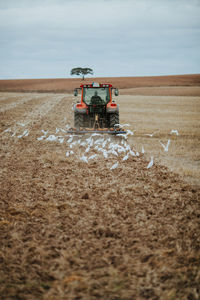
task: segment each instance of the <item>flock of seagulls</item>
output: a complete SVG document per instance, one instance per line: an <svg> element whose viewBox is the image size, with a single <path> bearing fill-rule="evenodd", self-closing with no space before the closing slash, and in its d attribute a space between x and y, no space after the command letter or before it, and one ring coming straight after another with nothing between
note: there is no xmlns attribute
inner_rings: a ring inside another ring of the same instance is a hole
<svg viewBox="0 0 200 300"><path fill-rule="evenodd" d="M87 163L92 160L102 157L107 160L107 159L111 158L111 161L115 163L110 166L110 170L114 170L119 166L120 162L124 162L128 160L132 157L137 157L141 154L128 144L127 139L128 136L133 136L135 131L132 131L128 129L125 134L116 135L123 138L117 143L113 142L116 140L109 136L103 136L99 133L94 133L87 137L81 137L77 138L77 135L73 135L67 136L59 135L48 135L48 131L42 130L43 135L37 138L38 141L44 140L49 141L56 141L64 144L66 138L66 143L69 148L66 152L66 157L74 155L82 162ZM161 141L159 141L164 151L168 152L171 141L169 138L166 144ZM152 168L154 162L154 158L152 155L146 169ZM55 133L58 134L61 132L66 134L66 130L62 129L56 128ZM144 134L147 136L152 137L159 131L156 131L152 133ZM174 134L179 135L178 130L172 129L170 134ZM117 124L121 129L125 126L131 126L128 124ZM140 152L144 155L145 151L143 145ZM24 136L26 134L24 131Z"/></svg>
<svg viewBox="0 0 200 300"><path fill-rule="evenodd" d="M69 126L66 124L66 129L56 128L55 134L48 134L48 131L42 130L41 129L42 135L36 139L40 141L44 140L52 142L66 143L69 148L66 152L66 157L74 155L82 161L82 162L87 163L91 160L97 159L101 156L107 160L107 159L111 158L111 161L115 163L111 167L110 165L110 170L115 170L119 165L119 161L124 162L128 160L132 157L137 157L141 154L129 145L127 141L128 136L133 136L135 131L127 129L125 134L117 134L118 137L122 137L117 144L113 142L116 140L111 137L106 137L99 133L95 133L91 134L88 138L82 137L78 139L76 135L66 135ZM24 128L26 124L22 123L18 123L19 126L25 130L18 136L15 131L13 134L11 128L7 128L4 132L10 133L18 138L27 137L29 134L29 130ZM159 142L165 152L168 152L171 141L169 138L166 144L159 140ZM147 166L147 169L151 168L154 163L154 159L151 155L150 161ZM117 124L116 126L122 128L131 126L129 124ZM174 134L178 136L179 134L178 130L172 129L170 132L171 135ZM159 131L156 131L152 133L144 134L147 136L152 137ZM141 152L142 154L146 153L142 145Z"/></svg>
<svg viewBox="0 0 200 300"><path fill-rule="evenodd" d="M39 141L43 140L51 142L58 142L63 143L67 145L66 157L74 156L81 161L85 163L89 163L89 161L97 159L101 157L105 159L110 159L114 164L110 166L111 171L115 169L119 166L120 161L124 162L132 157L136 157L140 155L139 152L129 145L127 141L127 136L135 134L131 130L127 130L125 134L121 134L122 138L116 142L116 139L110 136L103 136L99 133L92 133L89 137L85 136L70 135L60 135L60 131L65 131L56 127L55 134L48 134L48 131L42 130L42 135L36 139ZM128 125L127 123L122 126Z"/></svg>

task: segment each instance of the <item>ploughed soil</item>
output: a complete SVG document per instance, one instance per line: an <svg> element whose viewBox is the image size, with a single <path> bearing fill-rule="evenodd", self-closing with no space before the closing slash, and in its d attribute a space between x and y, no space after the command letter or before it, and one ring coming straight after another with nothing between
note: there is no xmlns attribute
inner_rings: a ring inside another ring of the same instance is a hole
<svg viewBox="0 0 200 300"><path fill-rule="evenodd" d="M0 291L1 299L200 299L200 192L198 187L188 185L165 167L154 163L152 167L147 168L149 162L143 154L138 152L131 146L131 151L136 154L125 157L130 149L128 141L115 137L91 137L68 137L66 131L73 118L71 107L74 99L71 95L54 94L6 95L0 98L1 110L1 155L0 234ZM129 149L117 155L108 151L116 146ZM100 146L109 153L107 158Z"/></svg>
<svg viewBox="0 0 200 300"><path fill-rule="evenodd" d="M162 76L140 77L121 77L85 78L84 81L79 78L71 78L63 79L65 78L51 79L34 79L4 80L0 80L0 92L10 91L19 92L56 92L62 93L71 92L82 84L95 81L95 82L110 83L115 87L119 88L121 93L141 95L154 95L155 89L153 90L150 88L159 87L157 90L157 95L177 95L200 96L200 74L193 74L191 75L184 75ZM184 87L184 90L181 88Z"/></svg>

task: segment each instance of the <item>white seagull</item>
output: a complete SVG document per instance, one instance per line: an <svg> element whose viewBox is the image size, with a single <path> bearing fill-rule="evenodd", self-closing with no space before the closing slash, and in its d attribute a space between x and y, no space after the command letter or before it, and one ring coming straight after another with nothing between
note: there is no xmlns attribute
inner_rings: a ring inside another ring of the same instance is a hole
<svg viewBox="0 0 200 300"><path fill-rule="evenodd" d="M142 148L141 152L144 154L145 153L143 145Z"/></svg>
<svg viewBox="0 0 200 300"><path fill-rule="evenodd" d="M165 152L168 152L168 150L171 140L170 142L170 138L167 143L167 145L164 145L160 140L160 143L162 146Z"/></svg>
<svg viewBox="0 0 200 300"><path fill-rule="evenodd" d="M71 143L73 140L73 136L69 136L71 137L67 140L67 143Z"/></svg>
<svg viewBox="0 0 200 300"><path fill-rule="evenodd" d="M150 161L147 167L147 169L151 168L153 165L153 156L152 156Z"/></svg>
<svg viewBox="0 0 200 300"><path fill-rule="evenodd" d="M119 163L118 162L113 165L112 166L110 169L111 170L113 170L117 168Z"/></svg>
<svg viewBox="0 0 200 300"><path fill-rule="evenodd" d="M135 156L136 156L135 152L131 150L129 151L130 155Z"/></svg>
<svg viewBox="0 0 200 300"><path fill-rule="evenodd" d="M88 158L87 157L83 155L80 159L81 160L86 163L88 163Z"/></svg>
<svg viewBox="0 0 200 300"><path fill-rule="evenodd" d="M90 151L90 146L89 144L85 151L86 153Z"/></svg>
<svg viewBox="0 0 200 300"><path fill-rule="evenodd" d="M88 159L88 160L93 159L98 155L95 154L93 155L91 155Z"/></svg>
<svg viewBox="0 0 200 300"><path fill-rule="evenodd" d="M66 156L67 158L70 154L74 154L74 152L72 151L68 151L66 152Z"/></svg>
<svg viewBox="0 0 200 300"><path fill-rule="evenodd" d="M152 137L156 134L154 133L157 133L157 130L156 132L149 134L144 134L151 137Z"/></svg>
<svg viewBox="0 0 200 300"><path fill-rule="evenodd" d="M108 154L106 150L104 149L101 150L105 158L108 158Z"/></svg>
<svg viewBox="0 0 200 300"><path fill-rule="evenodd" d="M179 135L178 130L176 130L172 129L170 133L171 134L175 133L177 136Z"/></svg>
<svg viewBox="0 0 200 300"><path fill-rule="evenodd" d="M129 153L125 156L124 156L122 160L124 161L128 159L129 157Z"/></svg>

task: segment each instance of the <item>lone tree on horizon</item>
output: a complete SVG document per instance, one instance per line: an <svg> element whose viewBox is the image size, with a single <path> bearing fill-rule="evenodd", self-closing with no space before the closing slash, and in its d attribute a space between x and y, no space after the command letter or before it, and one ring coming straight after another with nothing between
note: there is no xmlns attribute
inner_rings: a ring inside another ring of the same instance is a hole
<svg viewBox="0 0 200 300"><path fill-rule="evenodd" d="M81 75L83 80L84 80L85 76L85 75L89 74L93 75L94 73L92 69L91 68L87 68L75 67L77 68L73 68L70 73L70 75L77 75L77 76Z"/></svg>

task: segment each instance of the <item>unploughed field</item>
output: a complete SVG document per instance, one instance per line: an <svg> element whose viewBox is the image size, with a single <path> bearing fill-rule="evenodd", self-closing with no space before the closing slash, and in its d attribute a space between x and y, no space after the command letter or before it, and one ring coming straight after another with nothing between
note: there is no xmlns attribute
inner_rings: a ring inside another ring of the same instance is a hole
<svg viewBox="0 0 200 300"><path fill-rule="evenodd" d="M125 94L116 99L120 106L120 124L130 124L126 128L132 132L127 138L105 136L69 137L65 131L73 124L72 104L78 100L70 94L26 93L0 93L1 152L0 237L0 294L2 299L200 299L200 192L199 188L200 136L199 124L200 96L158 96L156 87L152 93L157 96ZM148 168L149 161L153 161L152 167Z"/></svg>

